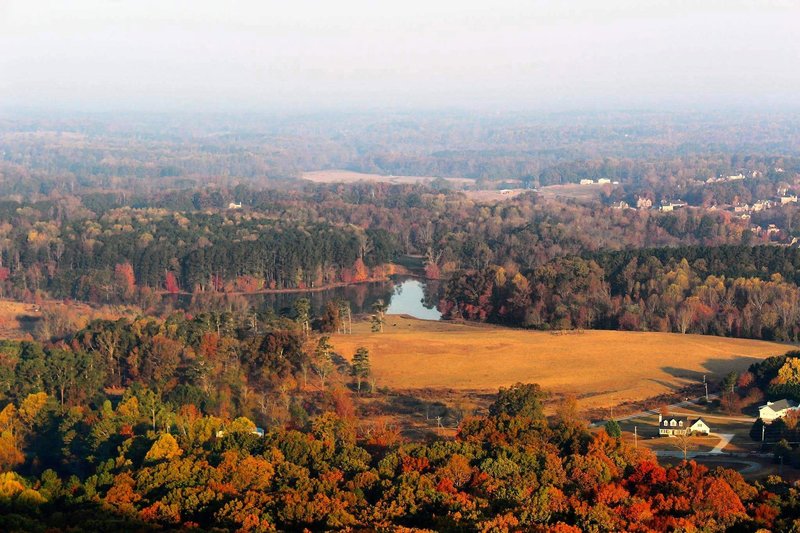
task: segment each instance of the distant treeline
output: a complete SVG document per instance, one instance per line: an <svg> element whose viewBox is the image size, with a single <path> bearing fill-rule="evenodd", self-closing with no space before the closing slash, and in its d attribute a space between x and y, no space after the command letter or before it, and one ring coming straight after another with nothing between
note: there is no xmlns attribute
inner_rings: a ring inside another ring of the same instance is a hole
<svg viewBox="0 0 800 533"><path fill-rule="evenodd" d="M743 246L708 247L698 246L670 249L654 249L602 253L584 257L561 257L522 273L509 272L503 267L494 266L455 273L446 285L442 306L445 316L505 323L543 329L593 328L708 333L719 335L796 341L800 334L800 290L798 286L797 266L800 262L800 251L786 247L768 246L747 247Z"/></svg>
<svg viewBox="0 0 800 533"><path fill-rule="evenodd" d="M45 291L54 296L100 301L131 300L139 290L253 292L257 290L314 287L341 282L361 281L386 274L382 267L396 256L399 246L386 230L331 225L323 222L303 224L256 215L241 216L236 213L182 213L153 209L138 210L120 209L96 219L78 219L59 224L55 221L41 221L15 226L9 223L0 225L4 245L0 253L0 279L7 293ZM21 218L17 213L11 220Z"/></svg>
<svg viewBox="0 0 800 533"><path fill-rule="evenodd" d="M181 115L125 116L0 119L0 194L48 194L54 191L72 193L106 190L157 190L201 187L211 183L230 186L240 182L263 185L295 180L306 170L342 168L380 174L459 177L496 182L518 182L543 185L575 183L582 179L606 178L655 188L664 183L672 194L683 192L689 181L756 170L766 175L780 165L787 173L798 168L798 117L784 113L770 117L637 113L544 115L540 114L402 113L387 115L383 113L322 115L288 117L271 115L186 117Z"/></svg>
<svg viewBox="0 0 800 533"><path fill-rule="evenodd" d="M685 246L632 250L608 251L586 254L585 258L597 262L603 269L611 283L612 294L622 294L627 284L626 276L633 260L637 265L647 263L651 258L655 258L662 264L672 263L685 259L699 275L707 275L724 276L728 278L745 277L755 277L765 280L771 279L774 274L778 273L786 280L800 285L800 249L791 247L766 245L756 246L725 245L716 247L698 246Z"/></svg>

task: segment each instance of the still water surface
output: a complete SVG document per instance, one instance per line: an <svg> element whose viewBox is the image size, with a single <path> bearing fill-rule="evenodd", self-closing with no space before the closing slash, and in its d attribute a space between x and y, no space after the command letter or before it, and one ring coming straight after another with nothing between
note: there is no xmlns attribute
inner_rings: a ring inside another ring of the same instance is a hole
<svg viewBox="0 0 800 533"><path fill-rule="evenodd" d="M404 314L427 320L440 320L441 314L436 307L439 300L439 283L415 278L398 277L388 281L353 285L314 292L305 292L247 295L247 299L252 306L260 310L272 309L276 314L292 315L294 303L298 298L306 297L311 301L313 312L317 317L321 314L327 301L347 299L354 314L371 314L373 304L379 299L388 304L387 314ZM191 302L192 298L187 296L172 297L174 306L186 309L193 307Z"/></svg>

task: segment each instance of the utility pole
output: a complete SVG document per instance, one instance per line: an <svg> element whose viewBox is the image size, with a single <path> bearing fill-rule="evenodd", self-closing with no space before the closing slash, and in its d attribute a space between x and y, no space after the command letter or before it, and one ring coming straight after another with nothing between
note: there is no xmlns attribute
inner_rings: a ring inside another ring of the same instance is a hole
<svg viewBox="0 0 800 533"><path fill-rule="evenodd" d="M761 440L763 444L764 441L765 439L765 424L764 426L762 422L762 436Z"/></svg>
<svg viewBox="0 0 800 533"><path fill-rule="evenodd" d="M703 375L703 381L705 388L705 395L706 403L709 403L708 384L706 380L706 375Z"/></svg>
<svg viewBox="0 0 800 533"><path fill-rule="evenodd" d="M638 449L638 427L636 426L634 426L634 432L635 444L635 448Z"/></svg>

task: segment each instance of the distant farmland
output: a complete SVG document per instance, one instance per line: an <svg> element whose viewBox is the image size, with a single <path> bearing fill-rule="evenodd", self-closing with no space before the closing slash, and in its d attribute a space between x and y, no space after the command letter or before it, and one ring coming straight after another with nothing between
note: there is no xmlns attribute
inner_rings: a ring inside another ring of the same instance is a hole
<svg viewBox="0 0 800 533"><path fill-rule="evenodd" d="M389 315L385 333L371 333L367 323L355 324L352 335L334 335L331 340L337 352L349 358L359 345L370 349L372 367L378 385L398 389L417 389L494 390L518 382L537 382L545 389L558 393L576 393L586 407L607 407L630 401L638 401L698 383L704 374L711 380L718 380L730 370L743 371L752 363L768 356L785 353L791 346L769 342L708 336L641 332L596 331L575 332L564 335L487 326L422 321Z"/></svg>
<svg viewBox="0 0 800 533"><path fill-rule="evenodd" d="M344 170L321 170L303 173L302 178L317 183L355 183L361 181L384 182L398 184L410 184L428 181L432 181L439 178L431 176L404 176L384 175L363 173ZM467 185L473 184L474 180L466 178L444 178L445 180L454 184Z"/></svg>

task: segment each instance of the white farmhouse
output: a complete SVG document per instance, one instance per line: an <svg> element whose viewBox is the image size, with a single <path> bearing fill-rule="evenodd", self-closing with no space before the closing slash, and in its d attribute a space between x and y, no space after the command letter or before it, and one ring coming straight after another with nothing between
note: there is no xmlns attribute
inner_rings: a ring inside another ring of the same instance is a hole
<svg viewBox="0 0 800 533"><path fill-rule="evenodd" d="M664 436L691 435L695 434L706 435L710 434L710 427L700 418L691 420L686 417L664 417L659 413L659 435Z"/></svg>
<svg viewBox="0 0 800 533"><path fill-rule="evenodd" d="M767 402L766 404L759 407L759 418L764 422L771 422L779 418L783 418L790 411L798 410L798 404L790 400L783 399L775 402Z"/></svg>

